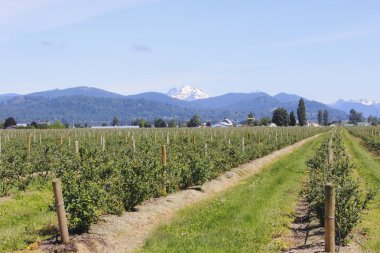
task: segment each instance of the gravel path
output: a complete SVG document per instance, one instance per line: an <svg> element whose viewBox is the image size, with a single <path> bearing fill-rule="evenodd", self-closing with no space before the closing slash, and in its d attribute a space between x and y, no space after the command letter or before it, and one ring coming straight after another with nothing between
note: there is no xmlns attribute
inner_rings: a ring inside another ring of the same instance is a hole
<svg viewBox="0 0 380 253"><path fill-rule="evenodd" d="M72 243L65 248L71 250L76 249L77 252L84 253L92 252L101 253L105 253L132 252L142 247L152 231L160 224L165 223L169 223L175 215L177 211L195 203L212 197L217 193L221 192L237 184L248 177L260 172L262 168L280 158L292 152L303 145L307 142L318 137L319 135L312 137L280 150L261 158L240 166L229 171L220 176L216 179L206 183L199 189L190 189L171 194L165 197L158 198L149 200L136 207L136 212L126 212L120 216L116 216L110 215L101 217L98 223L91 226L89 233L75 236L71 238ZM44 244L41 248L46 251L54 251L58 252L66 250L51 244Z"/></svg>

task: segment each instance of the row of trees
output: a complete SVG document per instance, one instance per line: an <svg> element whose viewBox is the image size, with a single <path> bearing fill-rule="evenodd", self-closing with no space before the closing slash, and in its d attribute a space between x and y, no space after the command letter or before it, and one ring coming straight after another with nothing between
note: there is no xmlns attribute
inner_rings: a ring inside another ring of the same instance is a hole
<svg viewBox="0 0 380 253"><path fill-rule="evenodd" d="M296 116L294 111L291 111L289 115L288 111L284 108L277 108L273 113L272 119L272 123L274 123L278 126L295 126L297 125L297 121ZM298 106L297 111L298 125L303 126L307 125L306 110L304 99L300 98Z"/></svg>
<svg viewBox="0 0 380 253"><path fill-rule="evenodd" d="M321 111L323 110L319 110L318 113L318 124L321 125L325 125L325 126L329 125L329 112L327 110Z"/></svg>
<svg viewBox="0 0 380 253"><path fill-rule="evenodd" d="M264 117L260 120L256 120L254 114L250 111L244 124L250 126L266 126L272 122L279 126L297 126L297 120L294 111L289 112L284 108L278 108L273 113L272 119L268 117ZM171 119L166 122L161 118L156 118L152 123L144 119L135 119L131 125L140 127L141 128L150 128L153 126L156 128L163 128L167 127L171 128L180 127L199 127L202 123L199 115L194 115L188 122L182 123L178 123L173 119ZM301 98L298 105L297 112L298 124L304 127L307 123L305 101ZM69 127L68 123L64 124L57 120L53 125L39 124L33 121L27 128L43 129L46 128L67 128ZM359 122L364 122L363 114L352 109L351 108L349 116L349 123L356 124ZM330 122L328 110L318 110L318 125L329 125ZM6 128L16 126L17 122L14 118L10 117L5 120L5 123L0 124L0 128ZM368 123L372 125L376 125L380 122L376 117L370 116L368 118ZM116 115L109 125L116 126L121 126L120 120ZM87 123L83 126L79 124L74 125L75 128L90 127ZM211 126L211 122L207 122L206 126ZM103 123L102 126L107 126L107 123Z"/></svg>
<svg viewBox="0 0 380 253"><path fill-rule="evenodd" d="M141 128L151 128L152 126L152 125L156 128L164 128L166 127L173 128L177 127L177 124L175 120L174 119L170 119L170 120L166 122L161 118L158 118L154 120L153 124L150 122L144 119L137 119L133 121L132 122L132 126L138 126Z"/></svg>
<svg viewBox="0 0 380 253"><path fill-rule="evenodd" d="M7 129L11 127L13 128L17 128L36 129L62 129L67 128L70 126L67 124L63 124L58 120L53 123L55 124L40 124L34 121L28 125L26 126L17 126L17 122L16 121L13 117L9 117L3 122L5 123L1 123L0 128Z"/></svg>

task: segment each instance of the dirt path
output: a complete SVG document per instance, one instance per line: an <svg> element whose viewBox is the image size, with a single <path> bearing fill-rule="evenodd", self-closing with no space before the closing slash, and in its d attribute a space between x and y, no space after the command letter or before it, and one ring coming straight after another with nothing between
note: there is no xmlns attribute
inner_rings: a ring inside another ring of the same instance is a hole
<svg viewBox="0 0 380 253"><path fill-rule="evenodd" d="M4 202L10 201L9 200L13 197L11 196L3 196L5 197L0 197L0 204Z"/></svg>
<svg viewBox="0 0 380 253"><path fill-rule="evenodd" d="M288 239L292 242L292 247L288 250L283 252L288 253L309 253L324 252L324 228L320 224L316 217L309 213L309 206L305 198L301 198L301 199L298 205L294 216L294 220L290 227L293 233L291 238ZM336 251L344 253L360 253L362 252L359 246L355 245L349 245L345 247L336 247Z"/></svg>
<svg viewBox="0 0 380 253"><path fill-rule="evenodd" d="M114 253L121 252L132 252L142 247L145 241L153 230L160 224L170 222L175 215L177 211L195 203L212 197L217 193L221 192L235 185L250 176L259 172L262 168L305 144L307 142L318 137L319 135L304 140L259 159L250 162L223 174L216 179L206 183L199 189L191 189L178 192L165 197L149 200L136 207L137 212L126 212L121 216L103 216L97 224L92 225L89 233L72 237L72 244L67 246L71 251L76 248L78 252L84 253L91 252L110 252ZM61 250L65 250L48 243L47 245L42 245L42 249L46 251Z"/></svg>

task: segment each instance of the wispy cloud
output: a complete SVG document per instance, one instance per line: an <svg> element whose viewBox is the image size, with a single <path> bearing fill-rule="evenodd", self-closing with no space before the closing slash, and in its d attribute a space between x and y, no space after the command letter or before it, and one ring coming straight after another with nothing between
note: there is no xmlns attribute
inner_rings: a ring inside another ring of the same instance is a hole
<svg viewBox="0 0 380 253"><path fill-rule="evenodd" d="M65 43L55 42L47 40L43 40L38 43L41 45L41 46L53 49L63 49L67 46L66 45Z"/></svg>
<svg viewBox="0 0 380 253"><path fill-rule="evenodd" d="M108 13L142 5L154 3L160 0L84 0L80 1L76 0L13 0L9 1L0 1L0 40L4 40L17 35L27 33L75 24L95 17L105 15Z"/></svg>
<svg viewBox="0 0 380 253"><path fill-rule="evenodd" d="M144 52L148 53L153 52L152 48L146 45L136 44L134 44L131 48L132 51L140 52Z"/></svg>

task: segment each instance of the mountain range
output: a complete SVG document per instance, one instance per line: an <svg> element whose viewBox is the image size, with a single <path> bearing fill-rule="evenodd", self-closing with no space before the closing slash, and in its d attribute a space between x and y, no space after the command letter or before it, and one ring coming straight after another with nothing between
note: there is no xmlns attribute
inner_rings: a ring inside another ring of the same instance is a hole
<svg viewBox="0 0 380 253"><path fill-rule="evenodd" d="M128 123L137 118L152 120L158 117L166 119L173 118L178 121L186 121L196 114L200 115L203 121L217 122L225 118L238 122L244 120L251 110L257 118L271 115L276 108L283 107L290 111L296 111L300 95L282 93L272 96L263 92L245 93L230 93L215 97L210 97L204 91L188 86L184 86L178 89L172 89L168 94L149 92L126 96L95 88L82 86L73 88L38 92L25 95L13 94L0 95L0 120L12 115L18 122L28 123L35 121L58 120L69 123L88 123L92 125L100 124L104 122L110 122L114 116L118 116L124 122ZM347 110L339 105L335 104L331 107L319 102L305 99L308 119L316 120L318 110L329 110L331 120L343 120L347 118Z"/></svg>
<svg viewBox="0 0 380 253"><path fill-rule="evenodd" d="M362 112L365 117L372 116L380 117L380 102L379 102L372 100L365 99L361 99L359 100L339 100L335 103L331 105L330 106L335 109L344 111L348 113L351 109L355 109L357 111Z"/></svg>

